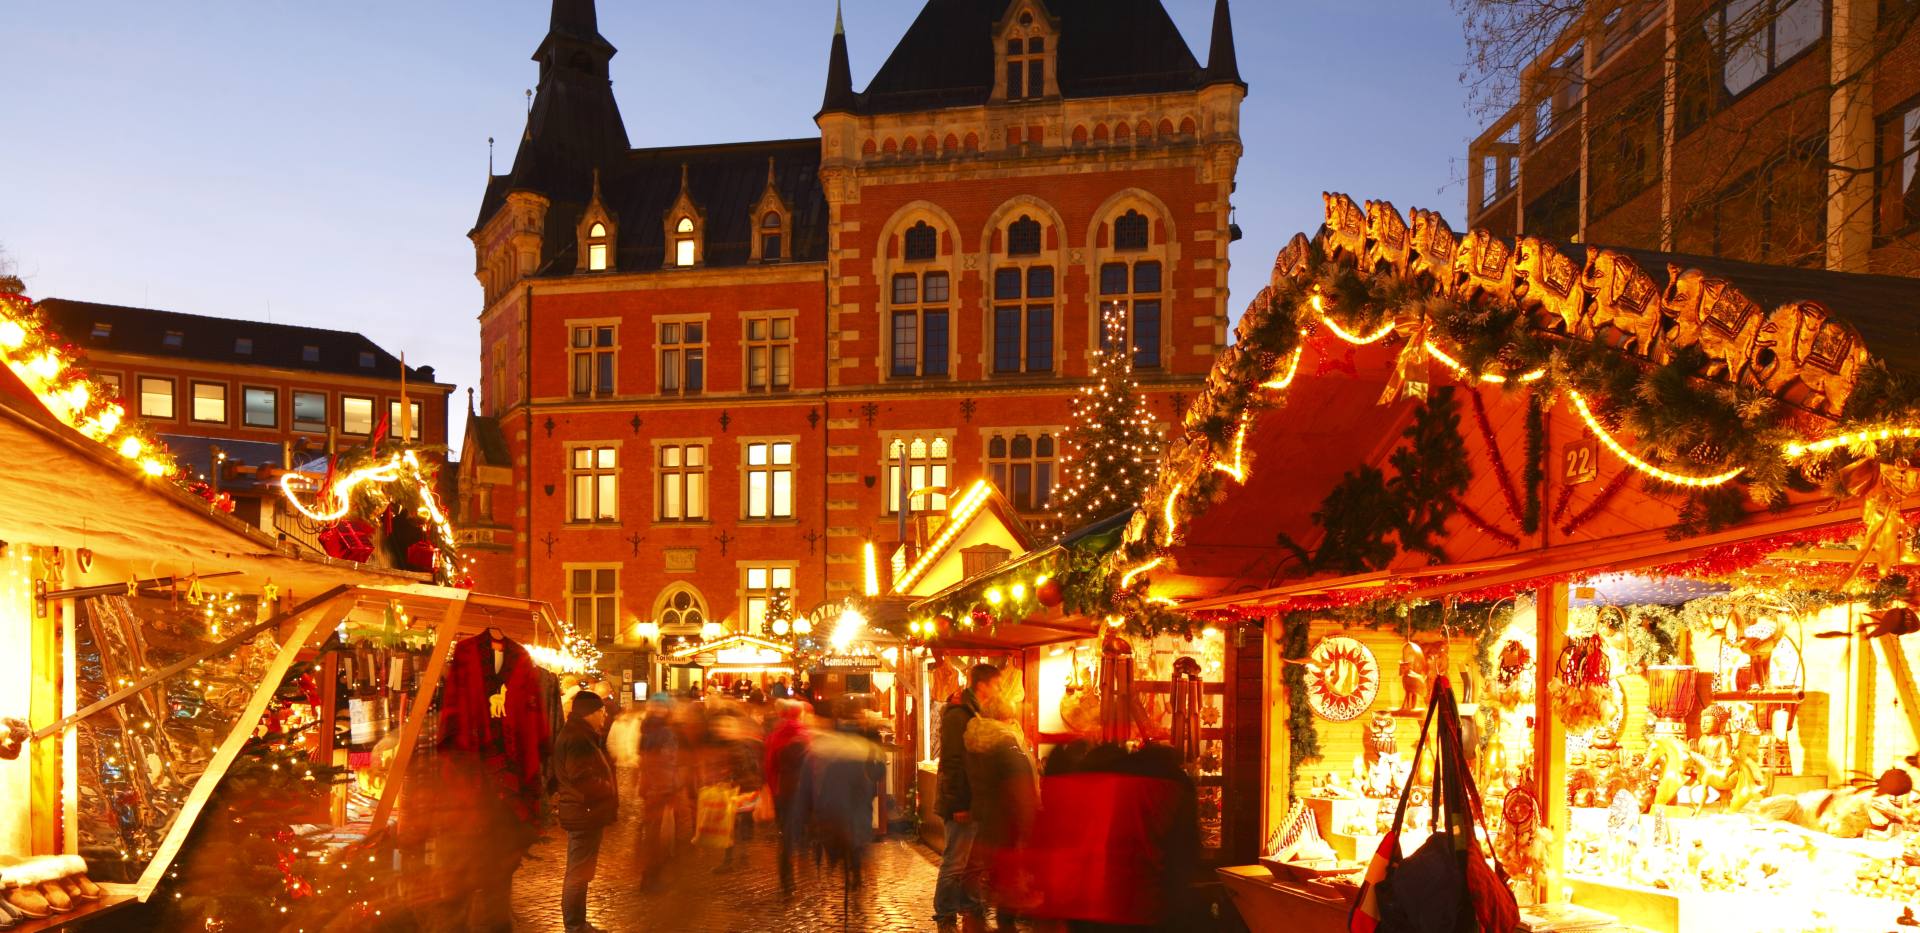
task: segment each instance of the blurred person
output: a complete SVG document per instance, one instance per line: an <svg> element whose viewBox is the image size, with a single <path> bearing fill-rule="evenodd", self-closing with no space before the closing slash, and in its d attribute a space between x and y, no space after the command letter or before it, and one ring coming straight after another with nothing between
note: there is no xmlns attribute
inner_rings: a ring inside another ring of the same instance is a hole
<svg viewBox="0 0 1920 933"><path fill-rule="evenodd" d="M743 845L753 840L753 810L765 785L763 767L766 747L757 720L734 710L713 718L712 731L714 751L726 781L735 788L733 835L734 844L726 849L716 873L725 873L736 869L736 859L745 860Z"/></svg>
<svg viewBox="0 0 1920 933"><path fill-rule="evenodd" d="M693 822L691 805L683 779L680 738L673 726L673 704L665 693L651 697L639 730L637 788L642 814L639 838L643 890L659 888L661 876L679 841L690 834Z"/></svg>
<svg viewBox="0 0 1920 933"><path fill-rule="evenodd" d="M1027 903L1027 886L1018 862L1018 852L1030 835L1038 804L1037 777L1024 734L1018 723L1020 706L1019 683L1012 678L1000 678L997 687L977 694L979 714L967 722L964 737L966 770L971 796L971 819L977 829L967 872L979 887L981 903L996 907L999 931L1013 931L1016 912Z"/></svg>
<svg viewBox="0 0 1920 933"><path fill-rule="evenodd" d="M1072 933L1117 933L1121 931L1177 930L1203 906L1195 901L1193 884L1199 871L1199 829L1196 791L1176 751L1166 745L1148 744L1132 754L1119 744L1097 745L1074 760L1051 756L1042 788L1040 813L1021 861L1032 872L1036 896L1033 917L1065 921Z"/></svg>
<svg viewBox="0 0 1920 933"><path fill-rule="evenodd" d="M873 840L874 807L880 783L884 778L884 759L880 748L860 733L856 708L837 709L833 729L815 734L810 743L796 792L796 818L813 833L830 859L845 868L848 887L859 888L863 883L865 850Z"/></svg>
<svg viewBox="0 0 1920 933"><path fill-rule="evenodd" d="M798 841L803 837L804 827L795 820L797 791L800 784L800 772L805 763L811 733L806 721L806 706L798 701L787 699L776 702L778 721L765 743L763 770L766 790L772 797L778 841L779 876L783 895L791 896L793 887L793 861Z"/></svg>
<svg viewBox="0 0 1920 933"><path fill-rule="evenodd" d="M965 763L965 735L968 723L979 715L979 694L994 689L1001 671L989 664L976 664L969 672L968 683L949 698L940 714L940 745L935 812L945 824L943 858L934 892L935 919L941 933L954 933L963 915L974 917L984 926L983 906L976 897L978 887L968 875L970 855L977 834L971 812L971 795Z"/></svg>
<svg viewBox="0 0 1920 933"><path fill-rule="evenodd" d="M596 869L604 829L616 820L618 812L618 790L613 765L602 743L609 715L599 694L583 689L572 698L567 721L555 739L553 754L557 790L553 798L557 820L567 834L567 859L561 898L563 924L567 933L601 933L586 920L587 891Z"/></svg>

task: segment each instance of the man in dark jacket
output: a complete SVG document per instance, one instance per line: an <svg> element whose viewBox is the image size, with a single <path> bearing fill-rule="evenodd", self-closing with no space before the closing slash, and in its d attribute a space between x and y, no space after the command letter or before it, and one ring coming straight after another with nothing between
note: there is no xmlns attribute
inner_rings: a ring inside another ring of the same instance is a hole
<svg viewBox="0 0 1920 933"><path fill-rule="evenodd" d="M980 713L979 694L994 687L1001 670L989 664L977 664L970 670L968 686L951 696L941 713L936 813L944 822L945 832L944 852L934 894L935 919L941 933L955 932L963 914L976 919L975 927L984 922L984 909L977 896L979 891L966 872L977 830L971 819L971 793L966 770L965 736L968 723Z"/></svg>
<svg viewBox="0 0 1920 933"><path fill-rule="evenodd" d="M568 837L567 860L562 893L563 924L567 933L600 933L586 920L587 891L597 866L597 859L604 829L617 819L618 794L614 768L602 742L607 716L603 701L598 695L584 690L574 697L567 721L555 738L552 769L557 786L553 799L558 820Z"/></svg>

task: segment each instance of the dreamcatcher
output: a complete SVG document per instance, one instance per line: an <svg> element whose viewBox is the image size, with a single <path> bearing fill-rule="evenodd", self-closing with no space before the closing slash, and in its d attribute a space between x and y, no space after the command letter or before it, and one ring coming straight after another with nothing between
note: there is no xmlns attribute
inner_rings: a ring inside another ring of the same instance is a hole
<svg viewBox="0 0 1920 933"><path fill-rule="evenodd" d="M1610 723L1621 713L1612 681L1610 665L1602 639L1598 634L1570 641L1562 650L1548 686L1554 716L1571 732L1579 732Z"/></svg>
<svg viewBox="0 0 1920 933"><path fill-rule="evenodd" d="M1098 732L1101 724L1101 715L1099 691L1090 669L1080 664L1080 649L1075 647L1070 658L1070 672L1060 704L1060 717L1071 732L1088 735Z"/></svg>

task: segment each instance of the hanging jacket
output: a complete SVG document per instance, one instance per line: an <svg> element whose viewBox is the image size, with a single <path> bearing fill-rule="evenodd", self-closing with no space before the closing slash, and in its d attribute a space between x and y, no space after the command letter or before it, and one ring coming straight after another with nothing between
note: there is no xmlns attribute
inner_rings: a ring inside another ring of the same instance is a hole
<svg viewBox="0 0 1920 933"><path fill-rule="evenodd" d="M439 726L441 749L471 753L489 763L504 792L514 799L522 819L532 819L542 784L540 778L551 748L551 734L534 664L525 649L512 639L504 640L497 672L490 636L484 632L456 643L442 689ZM496 716L492 700L502 685L505 689L504 701Z"/></svg>

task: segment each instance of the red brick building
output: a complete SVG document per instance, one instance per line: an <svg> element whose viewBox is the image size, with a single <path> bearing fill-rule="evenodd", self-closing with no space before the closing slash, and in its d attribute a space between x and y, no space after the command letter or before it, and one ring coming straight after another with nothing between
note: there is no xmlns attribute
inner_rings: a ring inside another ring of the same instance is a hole
<svg viewBox="0 0 1920 933"><path fill-rule="evenodd" d="M328 451L364 444L384 419L399 436L403 383L412 418L412 437L421 444L443 447L447 442L449 384L438 383L432 366L405 366L400 359L359 333L51 298L39 303L51 325L84 354L94 375L119 388L127 412L140 418L168 445L176 460L235 496L236 514L266 530L275 530L277 487L260 481L256 467L284 468L317 459ZM298 529L281 527L299 540L311 537Z"/></svg>
<svg viewBox="0 0 1920 933"><path fill-rule="evenodd" d="M537 49L541 80L512 171L491 179L472 236L483 294L483 411L470 423L462 523L487 588L555 601L579 628L620 646L640 621L756 630L771 591L785 587L800 612L861 586L865 542L893 551L903 481L915 512L944 510L947 491L988 476L1029 520L1043 523L1065 450L1071 397L1085 378L1103 303L1123 302L1153 412L1170 421L1226 341L1228 249L1242 97L1226 0L1218 0L1207 64L1196 58L1158 0L931 0L864 91L854 90L843 31L833 35L817 138L632 150L606 75L614 47L599 34L591 0L555 0L550 33Z"/></svg>

